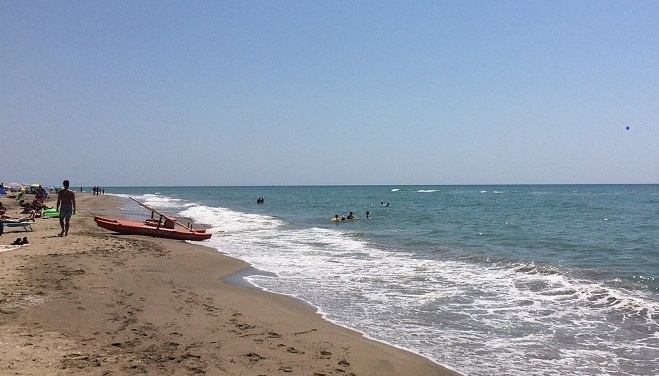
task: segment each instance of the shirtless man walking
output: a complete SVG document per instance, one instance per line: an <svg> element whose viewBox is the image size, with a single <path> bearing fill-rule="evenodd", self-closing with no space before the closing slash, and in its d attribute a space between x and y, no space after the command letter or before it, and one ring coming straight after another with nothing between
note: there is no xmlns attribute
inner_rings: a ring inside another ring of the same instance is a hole
<svg viewBox="0 0 659 376"><path fill-rule="evenodd" d="M64 179L63 183L64 189L58 193L58 198L56 207L59 212L59 221L61 228L61 232L57 235L60 237L68 235L70 220L71 216L76 210L75 195L73 191L69 190L69 181Z"/></svg>

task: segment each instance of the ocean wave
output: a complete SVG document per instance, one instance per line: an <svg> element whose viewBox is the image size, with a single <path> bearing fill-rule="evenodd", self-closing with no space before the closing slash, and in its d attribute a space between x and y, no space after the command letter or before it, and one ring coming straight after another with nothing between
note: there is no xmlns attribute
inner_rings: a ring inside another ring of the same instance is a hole
<svg viewBox="0 0 659 376"><path fill-rule="evenodd" d="M636 315L649 319L659 319L659 302L650 299L644 293L607 286L599 282L582 280L570 277L567 272L552 266L544 266L532 264L524 264L511 269L513 274L523 274L526 278L517 278L517 288L527 287L532 291L536 292L538 297L544 297L560 299L568 298L579 300L588 307L595 309L604 309L608 312L630 315ZM544 288L537 290L533 288L538 286L537 281L533 277L552 277L543 281ZM659 328L659 320L653 323Z"/></svg>
<svg viewBox="0 0 659 376"><path fill-rule="evenodd" d="M519 273L532 274L537 274L548 275L559 274L560 272L558 268L551 266L543 266L532 264L526 264L528 265L523 265L516 268L515 272Z"/></svg>

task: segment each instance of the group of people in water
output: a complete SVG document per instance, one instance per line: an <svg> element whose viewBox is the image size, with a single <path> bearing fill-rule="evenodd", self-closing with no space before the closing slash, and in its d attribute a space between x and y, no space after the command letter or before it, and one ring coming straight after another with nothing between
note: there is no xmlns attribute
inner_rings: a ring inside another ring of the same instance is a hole
<svg viewBox="0 0 659 376"><path fill-rule="evenodd" d="M341 216L340 218L338 214L336 214L332 220L332 221L339 222L337 221L342 221L360 219L353 214L352 210L347 216ZM367 210L365 214L367 219L369 219L371 218L369 210L368 212Z"/></svg>
<svg viewBox="0 0 659 376"><path fill-rule="evenodd" d="M353 214L352 210L347 216L340 216L337 214L332 218L330 219L334 222L337 222L349 220L360 219ZM380 206L387 207L387 209L390 205L390 203L382 201ZM365 214L365 218L370 219L371 217L370 212L366 210Z"/></svg>
<svg viewBox="0 0 659 376"><path fill-rule="evenodd" d="M337 213L331 220L335 222L354 220L359 219L351 210L348 215L339 216ZM263 197L259 197L256 201L257 204L263 204L265 201ZM365 211L365 216L366 220L371 218L370 211ZM386 203L386 205L383 201L381 204L382 206L389 207L389 203Z"/></svg>
<svg viewBox="0 0 659 376"><path fill-rule="evenodd" d="M340 217L339 216L337 213L332 220L336 222L341 221L351 220L356 219L356 218L353 213L354 212L350 212L346 217L345 215Z"/></svg>

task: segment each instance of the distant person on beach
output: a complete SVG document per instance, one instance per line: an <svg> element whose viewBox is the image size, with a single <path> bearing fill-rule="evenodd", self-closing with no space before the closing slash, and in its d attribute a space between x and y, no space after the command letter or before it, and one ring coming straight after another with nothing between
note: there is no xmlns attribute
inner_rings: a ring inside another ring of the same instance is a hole
<svg viewBox="0 0 659 376"><path fill-rule="evenodd" d="M40 184L36 190L35 197L35 198L39 203L43 204L43 202L47 196L47 193L45 189L44 189Z"/></svg>
<svg viewBox="0 0 659 376"><path fill-rule="evenodd" d="M30 205L32 209L38 211L46 209L50 209L50 208L37 199L35 198Z"/></svg>
<svg viewBox="0 0 659 376"><path fill-rule="evenodd" d="M0 237L3 233L4 229L3 218L6 211L6 210L2 205L2 203L0 203Z"/></svg>
<svg viewBox="0 0 659 376"><path fill-rule="evenodd" d="M36 214L33 210L28 217L21 217L17 219L7 218L3 218L4 223L18 223L30 221L35 222Z"/></svg>
<svg viewBox="0 0 659 376"><path fill-rule="evenodd" d="M69 189L69 181L64 179L63 184L64 189L58 193L58 198L56 207L59 212L59 220L61 228L61 232L57 235L60 237L69 235L68 234L71 216L76 210L75 193Z"/></svg>

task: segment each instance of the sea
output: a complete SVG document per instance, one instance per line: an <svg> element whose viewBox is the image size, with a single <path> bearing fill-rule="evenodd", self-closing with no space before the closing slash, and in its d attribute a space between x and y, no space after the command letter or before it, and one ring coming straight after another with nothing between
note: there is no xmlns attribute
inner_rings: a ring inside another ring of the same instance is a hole
<svg viewBox="0 0 659 376"><path fill-rule="evenodd" d="M145 210L127 198L131 196L161 211L203 224L215 235L202 244L252 264L245 281L267 291L292 296L314 306L327 320L363 333L367 337L417 353L465 375L659 375L659 185L558 185L438 186L378 185L374 186L127 187L106 188L105 192L125 199L119 214L129 217L145 218ZM346 216L352 211L359 219L333 222L333 216Z"/></svg>

